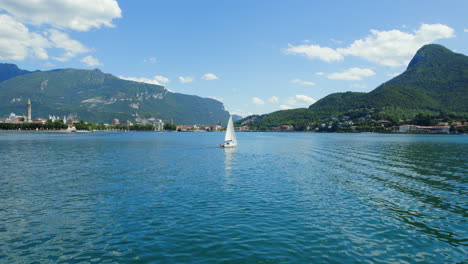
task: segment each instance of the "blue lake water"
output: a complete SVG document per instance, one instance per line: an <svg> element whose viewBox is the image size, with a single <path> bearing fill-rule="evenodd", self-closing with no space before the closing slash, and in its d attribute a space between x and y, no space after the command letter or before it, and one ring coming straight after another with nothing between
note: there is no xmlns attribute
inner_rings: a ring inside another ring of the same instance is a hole
<svg viewBox="0 0 468 264"><path fill-rule="evenodd" d="M224 137L223 133L161 133L147 132L109 133L101 132L82 134L18 133L0 133L0 263L402 263L447 263L468 262L468 136L286 133L238 133L239 147L230 150L218 148Z"/></svg>

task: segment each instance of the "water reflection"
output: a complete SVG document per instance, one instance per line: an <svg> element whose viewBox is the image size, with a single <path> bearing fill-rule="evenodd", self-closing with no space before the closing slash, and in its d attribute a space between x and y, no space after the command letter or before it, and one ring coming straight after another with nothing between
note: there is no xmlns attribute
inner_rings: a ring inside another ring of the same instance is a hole
<svg viewBox="0 0 468 264"><path fill-rule="evenodd" d="M234 159L235 154L237 149L235 148L224 148L225 156L225 190L229 190L233 183L233 179Z"/></svg>

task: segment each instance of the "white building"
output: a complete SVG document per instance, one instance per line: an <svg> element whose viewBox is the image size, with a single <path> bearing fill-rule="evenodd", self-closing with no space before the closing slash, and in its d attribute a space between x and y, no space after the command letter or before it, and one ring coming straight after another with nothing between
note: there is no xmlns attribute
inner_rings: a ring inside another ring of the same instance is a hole
<svg viewBox="0 0 468 264"><path fill-rule="evenodd" d="M157 119L159 120L156 120L154 124L155 128L155 131L163 131L164 129L164 123L161 119Z"/></svg>

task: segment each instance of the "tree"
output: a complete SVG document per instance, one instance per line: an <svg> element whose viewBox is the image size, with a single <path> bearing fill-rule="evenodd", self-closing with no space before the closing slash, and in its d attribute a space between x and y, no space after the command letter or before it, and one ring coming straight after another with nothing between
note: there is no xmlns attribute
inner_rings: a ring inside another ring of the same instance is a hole
<svg viewBox="0 0 468 264"><path fill-rule="evenodd" d="M431 116L428 114L423 113L419 113L414 117L413 122L414 124L422 126L429 126L433 124L433 122Z"/></svg>
<svg viewBox="0 0 468 264"><path fill-rule="evenodd" d="M175 131L177 128L178 127L174 124L173 124L168 123L164 124L164 130L171 131Z"/></svg>

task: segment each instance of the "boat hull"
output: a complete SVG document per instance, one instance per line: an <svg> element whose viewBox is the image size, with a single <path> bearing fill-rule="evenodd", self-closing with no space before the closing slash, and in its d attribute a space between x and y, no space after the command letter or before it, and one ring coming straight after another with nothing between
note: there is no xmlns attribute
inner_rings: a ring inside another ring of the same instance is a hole
<svg viewBox="0 0 468 264"><path fill-rule="evenodd" d="M220 147L223 148L232 148L237 146L237 144L220 144Z"/></svg>

